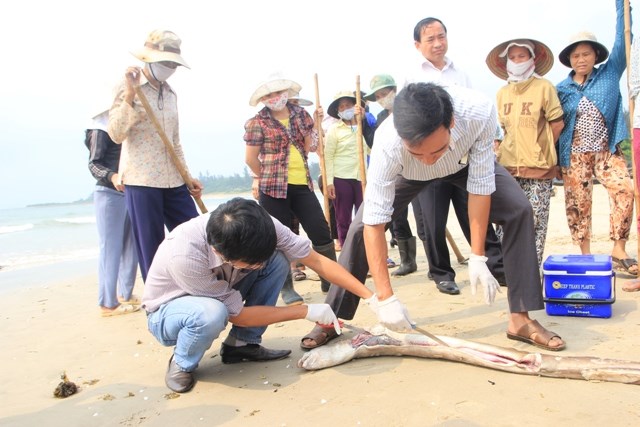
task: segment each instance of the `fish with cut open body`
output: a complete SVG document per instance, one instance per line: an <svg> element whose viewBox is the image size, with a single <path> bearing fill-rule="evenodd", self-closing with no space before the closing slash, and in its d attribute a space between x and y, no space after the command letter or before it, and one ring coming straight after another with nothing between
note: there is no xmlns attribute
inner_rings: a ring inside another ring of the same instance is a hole
<svg viewBox="0 0 640 427"><path fill-rule="evenodd" d="M443 359L513 373L549 377L613 382L640 385L640 362L594 357L549 355L537 352L527 352L444 336L437 337L447 344L443 345L421 334L402 334L383 329L375 329L371 332L363 331L350 339L340 340L314 349L304 354L298 362L299 367L309 370L318 370L345 363L354 359L379 356L410 356L437 359Z"/></svg>

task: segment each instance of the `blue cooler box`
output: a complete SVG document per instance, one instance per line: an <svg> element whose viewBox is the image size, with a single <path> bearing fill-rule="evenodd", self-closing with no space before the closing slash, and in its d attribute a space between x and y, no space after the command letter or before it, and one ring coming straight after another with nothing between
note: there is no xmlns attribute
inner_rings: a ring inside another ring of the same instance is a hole
<svg viewBox="0 0 640 427"><path fill-rule="evenodd" d="M551 255L543 262L544 292L544 299L546 307L546 313L550 315L611 318L612 313L612 305L615 301L615 274L612 268L612 258L607 255Z"/></svg>

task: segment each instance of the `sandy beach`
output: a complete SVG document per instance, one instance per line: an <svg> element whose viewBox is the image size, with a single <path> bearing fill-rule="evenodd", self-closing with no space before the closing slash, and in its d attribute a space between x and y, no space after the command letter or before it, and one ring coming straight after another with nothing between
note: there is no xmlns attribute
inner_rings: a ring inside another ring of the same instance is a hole
<svg viewBox="0 0 640 427"><path fill-rule="evenodd" d="M147 330L144 312L109 318L100 317L97 302L96 274L50 283L35 281L0 293L1 327L4 347L0 355L0 374L5 384L0 391L0 426L193 426L197 425L250 426L539 426L543 425L620 426L640 425L639 387L632 385L518 375L453 362L409 357L381 357L356 360L330 369L308 372L295 366L302 353L298 341L313 326L304 319L270 326L263 339L266 347L292 349L290 358L274 362L222 365L219 355L220 341L215 341L196 371L197 384L191 392L181 395L172 394L164 383L165 368L173 349L159 345ZM418 272L403 278L393 278L394 289L418 325L434 333L532 352L537 349L505 338L508 312L505 287L492 306L483 305L481 296L471 296L466 267L452 260L462 292L458 297L441 294L427 277L426 259L420 246ZM621 287L631 276L617 274L617 297L611 319L547 316L543 310L530 314L567 341L567 349L558 355L605 357L640 361L638 293L621 292ZM563 187L557 187L557 196L553 197L546 255L576 253L565 224ZM593 253L608 254L612 246L608 238L608 196L599 184L595 188ZM81 388L78 393L63 400L52 397L63 372ZM295 284L307 302L323 302L319 281L308 280ZM363 328L373 325L376 317L364 306L350 323ZM470 254L452 212L448 227L464 255ZM630 255L637 256L637 236L635 222L627 248ZM135 294L142 295L143 283L138 279ZM390 255L398 262L397 249L390 249ZM353 336L353 332L345 331L345 337Z"/></svg>

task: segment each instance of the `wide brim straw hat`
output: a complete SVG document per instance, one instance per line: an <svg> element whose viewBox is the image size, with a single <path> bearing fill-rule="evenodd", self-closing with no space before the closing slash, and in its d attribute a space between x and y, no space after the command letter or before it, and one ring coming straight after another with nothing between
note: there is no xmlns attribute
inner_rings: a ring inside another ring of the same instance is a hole
<svg viewBox="0 0 640 427"><path fill-rule="evenodd" d="M608 50L605 46L598 42L596 36L590 32L583 31L572 36L570 40L569 45L560 52L559 57L560 62L567 67L572 68L570 61L569 56L578 43L590 43L596 52L596 59L595 64L598 64L606 60L609 54Z"/></svg>
<svg viewBox="0 0 640 427"><path fill-rule="evenodd" d="M507 47L511 44L529 48L530 50L533 45L535 72L541 76L549 72L553 65L554 59L552 52L548 46L541 42L530 38L519 38L506 41L499 44L490 51L486 59L486 64L493 74L502 79L507 81L508 75L506 70L507 54Z"/></svg>
<svg viewBox="0 0 640 427"><path fill-rule="evenodd" d="M355 106L357 99L354 91L344 90L339 91L334 97L334 99L329 106L327 110L328 115L337 119L340 119L338 112L338 105L341 99L346 98L352 99ZM361 106L365 107L364 106L364 99L362 96L361 101Z"/></svg>
<svg viewBox="0 0 640 427"><path fill-rule="evenodd" d="M300 97L299 94L296 94L292 96L289 96L288 100L296 100L299 106L307 107L313 105L313 102L307 99L303 98Z"/></svg>
<svg viewBox="0 0 640 427"><path fill-rule="evenodd" d="M376 102L375 94L378 90L383 89L389 87L397 87L397 86L393 77L387 74L380 74L373 77L370 83L370 93L362 98L367 101Z"/></svg>
<svg viewBox="0 0 640 427"><path fill-rule="evenodd" d="M292 80L286 79L280 73L276 73L269 76L261 82L250 98L249 102L250 106L257 106L261 98L268 94L285 90L288 90L289 97L296 96L302 88L301 85Z"/></svg>
<svg viewBox="0 0 640 427"><path fill-rule="evenodd" d="M119 84L114 86L110 84L102 82L94 85L91 90L90 97L87 103L86 110L86 115L89 120L89 125L99 118L107 123L109 112L119 91ZM106 114L106 120L103 118ZM106 131L106 129L99 128L101 129Z"/></svg>
<svg viewBox="0 0 640 427"><path fill-rule="evenodd" d="M146 63L152 63L166 61L170 61L176 63L185 67L190 68L181 55L181 39L173 32L165 30L153 30L148 36L142 48L131 51L131 54L140 60Z"/></svg>

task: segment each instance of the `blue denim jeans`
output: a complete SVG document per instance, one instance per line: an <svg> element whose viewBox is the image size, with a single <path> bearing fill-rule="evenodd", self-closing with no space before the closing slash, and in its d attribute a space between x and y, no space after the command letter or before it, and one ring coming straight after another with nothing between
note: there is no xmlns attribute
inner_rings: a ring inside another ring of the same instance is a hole
<svg viewBox="0 0 640 427"><path fill-rule="evenodd" d="M174 299L160 306L158 310L148 315L148 329L163 346L174 346L174 361L184 371L190 372L196 369L200 361L213 342L225 328L228 322L228 314L225 304L213 298L188 295ZM279 294L290 268L288 260L280 251L276 251L267 262L263 268L252 272L235 284L233 288L240 292L245 302L245 307L262 305L267 306L275 306ZM234 325L229 334L237 339L253 344L261 343L262 335L268 326L254 327L241 327Z"/></svg>

